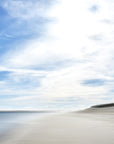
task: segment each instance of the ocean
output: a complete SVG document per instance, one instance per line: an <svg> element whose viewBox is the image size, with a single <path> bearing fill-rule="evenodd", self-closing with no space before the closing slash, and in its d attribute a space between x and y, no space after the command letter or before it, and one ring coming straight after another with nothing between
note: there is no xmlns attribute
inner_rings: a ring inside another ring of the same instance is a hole
<svg viewBox="0 0 114 144"><path fill-rule="evenodd" d="M40 112L42 111L38 112L24 112L20 111L16 112L15 110L15 112L13 111L7 112L9 111L2 112L4 111L0 112L0 138L2 138L2 136L11 130L23 124L36 119L40 118L49 114L51 113L49 112Z"/></svg>

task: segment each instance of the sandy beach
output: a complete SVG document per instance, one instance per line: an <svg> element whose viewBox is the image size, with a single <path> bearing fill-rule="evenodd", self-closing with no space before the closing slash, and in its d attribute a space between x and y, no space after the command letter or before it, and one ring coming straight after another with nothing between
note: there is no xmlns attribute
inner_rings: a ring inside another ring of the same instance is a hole
<svg viewBox="0 0 114 144"><path fill-rule="evenodd" d="M113 144L114 142L114 108L103 108L101 109L91 108L84 111L78 112L71 112L62 114L55 114L38 120L32 121L28 123L13 131L7 135L1 140L0 144Z"/></svg>

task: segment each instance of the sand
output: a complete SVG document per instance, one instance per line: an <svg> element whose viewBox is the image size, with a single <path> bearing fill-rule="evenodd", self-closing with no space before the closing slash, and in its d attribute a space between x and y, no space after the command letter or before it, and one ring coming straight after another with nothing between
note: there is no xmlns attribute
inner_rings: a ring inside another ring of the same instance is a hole
<svg viewBox="0 0 114 144"><path fill-rule="evenodd" d="M87 110L79 112L74 112L62 114L57 114L45 117L45 118L38 120L33 121L28 123L13 131L8 135L4 137L4 138L0 143L1 144L114 144L114 108L110 108L106 109L107 108L98 109L92 108Z"/></svg>

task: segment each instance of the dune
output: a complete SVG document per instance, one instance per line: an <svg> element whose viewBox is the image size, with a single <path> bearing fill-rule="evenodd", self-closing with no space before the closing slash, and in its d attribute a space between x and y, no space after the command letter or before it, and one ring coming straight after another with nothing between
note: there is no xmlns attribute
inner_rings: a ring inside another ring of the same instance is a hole
<svg viewBox="0 0 114 144"><path fill-rule="evenodd" d="M113 106L99 107L99 108L95 106L88 109L82 111L60 114L51 115L39 120L32 121L22 126L14 131L9 135L5 137L5 139L0 142L0 144L113 144L114 142L114 108Z"/></svg>
<svg viewBox="0 0 114 144"><path fill-rule="evenodd" d="M111 104L103 104L91 106L90 108L89 108L78 112L85 113L90 113L91 114L96 113L100 113L102 115L106 113L112 115L110 114L114 114L114 103L109 103Z"/></svg>

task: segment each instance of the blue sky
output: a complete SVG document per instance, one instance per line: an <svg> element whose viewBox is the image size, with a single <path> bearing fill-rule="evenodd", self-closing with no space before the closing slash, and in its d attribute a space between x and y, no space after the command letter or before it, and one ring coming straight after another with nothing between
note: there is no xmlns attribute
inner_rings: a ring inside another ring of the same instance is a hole
<svg viewBox="0 0 114 144"><path fill-rule="evenodd" d="M74 0L27 0L5 0L0 2L0 78L0 109L78 109L88 107L95 104L114 102L114 90L113 86L114 82L114 45L113 41L114 37L114 0L82 0L78 1Z"/></svg>

